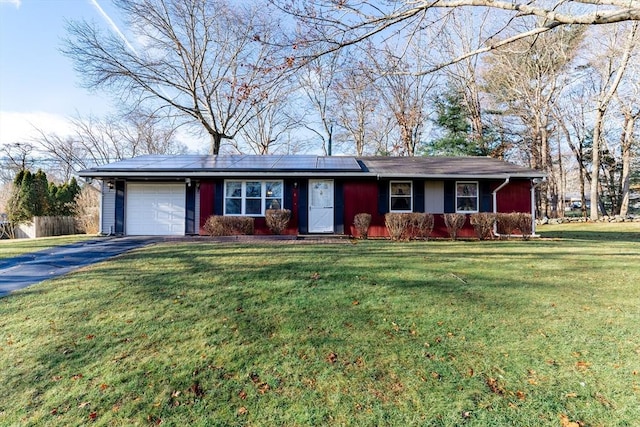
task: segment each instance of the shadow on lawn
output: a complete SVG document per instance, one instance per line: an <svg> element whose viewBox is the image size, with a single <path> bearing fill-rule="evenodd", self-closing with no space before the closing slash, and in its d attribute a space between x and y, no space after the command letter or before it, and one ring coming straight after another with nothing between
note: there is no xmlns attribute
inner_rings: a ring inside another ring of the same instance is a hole
<svg viewBox="0 0 640 427"><path fill-rule="evenodd" d="M381 342L419 339L412 336L409 325L415 321L424 336L435 336L435 317L427 318L429 313L450 311L463 314L468 307L475 306L506 319L515 319L533 309L530 301L500 294L502 289L537 288L541 293L558 288L552 282L527 276L512 260L519 259L533 265L544 262L545 257L571 256L571 241L563 246L554 241L528 242L477 242L408 244L308 245L171 244L154 246L76 273L56 282L65 294L56 296L55 303L64 315L53 319L58 330L43 330L42 334L59 334L58 339L44 342L48 347L38 361L40 377L62 376L65 384L94 381L93 389L104 380L94 366L98 360L124 384L144 383L148 371L168 371L166 389L187 390L191 383L175 384L183 377L192 382L199 363L206 364L190 346L198 342L206 342L206 351L214 354L225 346L245 355L244 360L279 350L279 336L300 336L299 350L309 352L318 347L320 360L336 348L356 354L358 349L368 348L370 335L365 335L355 344L351 343L350 328L380 332ZM500 267L511 268L512 274L497 273L492 280L485 280L482 271L474 273L468 262L478 265L492 257L502 258ZM187 361L187 366L174 366L164 352L173 346ZM246 373L238 373L240 387L252 387ZM571 274L569 265L554 267L553 273ZM597 256L598 246L588 250L588 257ZM167 392L158 386L154 390L160 395ZM244 367L231 365L229 369L239 371ZM584 263L578 263L574 269L584 269ZM56 380L46 384L54 389ZM264 348L257 348L254 343L264 344Z"/></svg>
<svg viewBox="0 0 640 427"><path fill-rule="evenodd" d="M581 230L577 231L571 230L550 230L548 231L543 231L539 233L542 239L551 239L574 240L600 242L640 242L640 231L636 232L621 231L589 231Z"/></svg>

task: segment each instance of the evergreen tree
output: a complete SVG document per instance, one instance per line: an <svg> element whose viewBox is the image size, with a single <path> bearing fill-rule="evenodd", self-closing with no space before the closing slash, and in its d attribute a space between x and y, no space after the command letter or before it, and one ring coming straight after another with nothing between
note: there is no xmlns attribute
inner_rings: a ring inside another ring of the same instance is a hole
<svg viewBox="0 0 640 427"><path fill-rule="evenodd" d="M434 104L437 115L433 122L443 130L443 136L425 144L423 154L428 155L467 156L495 156L501 144L494 130L490 126L485 127L481 140L473 137L469 111L466 106L463 95L454 89L450 88L435 99Z"/></svg>
<svg viewBox="0 0 640 427"><path fill-rule="evenodd" d="M470 136L471 126L468 120L468 115L463 106L463 100L461 95L451 89L436 98L435 104L437 116L434 122L443 130L445 135L427 144L427 151L429 155L448 155L452 156L463 155L474 155Z"/></svg>
<svg viewBox="0 0 640 427"><path fill-rule="evenodd" d="M69 182L58 186L51 184L50 189L51 200L53 201L51 215L66 216L74 215L75 205L75 197L80 193L81 189L74 177Z"/></svg>
<svg viewBox="0 0 640 427"><path fill-rule="evenodd" d="M8 220L15 223L29 222L32 217L29 201L31 200L31 195L33 180L33 175L27 170L21 170L16 176L14 180L14 188L12 196L9 201L7 208Z"/></svg>
<svg viewBox="0 0 640 427"><path fill-rule="evenodd" d="M80 193L81 189L74 177L67 183L59 185L48 181L45 173L41 170L34 174L27 170L18 172L14 180L14 191L7 205L8 219L15 223L30 222L34 216L70 216L74 215L76 195Z"/></svg>
<svg viewBox="0 0 640 427"><path fill-rule="evenodd" d="M32 188L29 201L31 210L32 216L46 216L51 214L51 199L49 191L49 183L45 172L39 169L34 176Z"/></svg>

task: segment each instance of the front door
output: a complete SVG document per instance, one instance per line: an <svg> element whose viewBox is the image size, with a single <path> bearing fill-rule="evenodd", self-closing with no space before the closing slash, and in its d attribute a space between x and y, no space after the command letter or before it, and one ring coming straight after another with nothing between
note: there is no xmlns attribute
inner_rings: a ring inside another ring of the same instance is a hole
<svg viewBox="0 0 640 427"><path fill-rule="evenodd" d="M334 184L333 180L309 180L309 233L334 233Z"/></svg>

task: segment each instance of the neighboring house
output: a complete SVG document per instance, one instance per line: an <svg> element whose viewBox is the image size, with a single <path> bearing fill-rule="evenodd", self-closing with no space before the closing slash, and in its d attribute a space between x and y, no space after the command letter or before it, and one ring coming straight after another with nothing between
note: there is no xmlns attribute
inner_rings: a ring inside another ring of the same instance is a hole
<svg viewBox="0 0 640 427"><path fill-rule="evenodd" d="M456 212L468 214L479 212L534 212L534 184L544 177L544 173L496 159L483 157L370 157L291 155L234 155L228 156L182 155L177 156L147 155L81 171L79 176L102 181L101 229L102 234L148 235L186 235L203 234L202 227L210 215L239 215L255 217L255 234L269 234L264 218L268 208L286 208L291 210L292 216L287 234L313 234L320 233L354 235L353 218L358 213L370 213L372 218L369 236L387 236L383 215L388 212L427 212L435 215L434 236L448 236L440 214ZM468 223L461 236L474 234Z"/></svg>

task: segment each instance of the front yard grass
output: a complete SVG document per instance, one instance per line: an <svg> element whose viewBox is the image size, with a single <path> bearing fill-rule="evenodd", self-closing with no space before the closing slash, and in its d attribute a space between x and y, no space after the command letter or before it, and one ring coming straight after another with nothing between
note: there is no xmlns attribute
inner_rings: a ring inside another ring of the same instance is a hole
<svg viewBox="0 0 640 427"><path fill-rule="evenodd" d="M560 426L633 426L640 418L640 233L637 225L628 225L621 238L573 229L567 238L556 234L563 229L543 228L540 233L551 237L529 241L447 241L399 243L384 241L320 244L259 243L255 244L172 243L156 245L0 299L0 425L236 425L267 426L279 425Z"/></svg>

